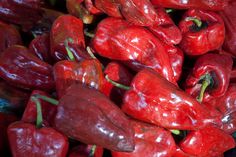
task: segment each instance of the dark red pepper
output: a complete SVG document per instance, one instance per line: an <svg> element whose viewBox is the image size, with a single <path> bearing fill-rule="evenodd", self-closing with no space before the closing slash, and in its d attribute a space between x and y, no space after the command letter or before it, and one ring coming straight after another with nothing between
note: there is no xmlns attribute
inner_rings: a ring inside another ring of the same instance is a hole
<svg viewBox="0 0 236 157"><path fill-rule="evenodd" d="M169 157L173 155L176 149L175 141L174 140L170 132L164 129L157 126L152 125L145 123L137 121L131 120L131 123L135 131L135 149L134 151L129 153L119 152L112 152L112 157L152 157L156 156L165 157Z"/></svg>
<svg viewBox="0 0 236 157"><path fill-rule="evenodd" d="M208 52L208 51L215 50L221 47L223 44L225 37L225 30L224 23L222 19L217 13L213 12L200 10L196 10L192 9L187 11L182 19L179 24L179 27L182 33L183 38L180 44L180 46L184 52L188 55L201 55Z"/></svg>
<svg viewBox="0 0 236 157"><path fill-rule="evenodd" d="M35 89L50 90L54 89L54 81L52 73L52 66L42 61L30 53L26 47L15 45L5 50L0 56L0 74L1 78L2 78L11 84L15 86L27 89Z"/></svg>
<svg viewBox="0 0 236 157"><path fill-rule="evenodd" d="M161 6L166 8L183 9L190 9L194 8L208 10L222 10L227 6L228 2L227 0L151 0L151 1L154 5Z"/></svg>
<svg viewBox="0 0 236 157"><path fill-rule="evenodd" d="M207 126L199 130L190 132L187 136L180 144L180 148L185 152L189 154L194 156L205 157L213 157L222 155L224 152L230 149L235 147L235 142L234 138L230 135L227 134L221 130L213 126Z"/></svg>
<svg viewBox="0 0 236 157"><path fill-rule="evenodd" d="M185 88L186 92L193 96L195 98L199 98L197 99L201 102L206 102L210 99L214 98L219 97L225 94L229 85L230 79L230 74L232 69L233 63L233 61L231 57L227 55L219 54L213 54L209 53L199 57L195 63L194 68L193 68L191 73L186 80L186 86Z"/></svg>

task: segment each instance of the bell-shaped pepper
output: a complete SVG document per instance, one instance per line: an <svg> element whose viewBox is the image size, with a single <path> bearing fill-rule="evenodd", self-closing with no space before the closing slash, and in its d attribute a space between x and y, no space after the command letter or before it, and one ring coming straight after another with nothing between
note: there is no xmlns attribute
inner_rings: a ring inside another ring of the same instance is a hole
<svg viewBox="0 0 236 157"><path fill-rule="evenodd" d="M15 86L27 89L35 89L50 90L54 89L54 81L52 73L52 66L42 61L30 53L26 47L15 45L11 47L5 50L0 56L0 77L2 78L11 84Z"/></svg>
<svg viewBox="0 0 236 157"><path fill-rule="evenodd" d="M183 140L180 144L180 148L185 152L191 155L199 157L213 157L222 155L224 152L230 149L235 147L235 142L234 138L230 135L227 134L221 130L215 127L210 125L203 128L199 130L190 132Z"/></svg>
<svg viewBox="0 0 236 157"><path fill-rule="evenodd" d="M189 95L180 89L175 85L169 82L164 78L154 71L150 69L144 69L137 74L132 81L130 90L127 91L124 97L122 108L123 111L132 117L140 120L155 124L162 127L170 129L189 130L196 130L202 127L207 123L213 122L207 110Z"/></svg>
<svg viewBox="0 0 236 157"><path fill-rule="evenodd" d="M219 54L212 54L211 53L200 56L195 63L194 67L191 72L188 76L186 80L186 86L185 88L186 92L193 96L195 98L196 98L201 102L206 102L213 98L219 97L225 94L229 85L230 80L230 76L233 64L233 61L231 57L227 55Z"/></svg>
<svg viewBox="0 0 236 157"><path fill-rule="evenodd" d="M62 15L55 20L52 27L50 35L50 40L51 54L55 60L60 61L58 60L63 60L68 59L67 49L71 49L70 50L73 54L76 60L79 61L87 57L87 53L84 52L85 47L85 43L83 29L83 24L82 20L71 15Z"/></svg>
<svg viewBox="0 0 236 157"><path fill-rule="evenodd" d="M12 45L21 44L22 44L21 37L18 31L12 26L8 24L4 23L0 21L0 37L1 35L0 42L0 53L4 51L7 48L11 47Z"/></svg>
<svg viewBox="0 0 236 157"><path fill-rule="evenodd" d="M72 149L70 152L68 157L103 157L103 148L99 147L98 147L95 145L86 145L82 144L73 148Z"/></svg>
<svg viewBox="0 0 236 157"><path fill-rule="evenodd" d="M133 127L135 131L135 150L132 152L127 153L123 152L112 152L112 157L152 157L156 156L165 157L169 157L173 155L176 149L175 141L174 140L170 132L164 129L157 126L152 125L145 123L133 120L131 120L131 124Z"/></svg>
<svg viewBox="0 0 236 157"><path fill-rule="evenodd" d="M59 101L57 113L55 119L55 128L63 133L68 136L74 139L82 142L86 144L97 145L111 150L120 151L129 151L129 152L134 150L134 133L132 128L128 119L123 112L104 95L95 89L86 87L81 84L73 84L67 89L66 93Z"/></svg>
<svg viewBox="0 0 236 157"><path fill-rule="evenodd" d="M225 37L225 30L224 23L222 19L217 13L213 12L200 10L192 9L193 10L188 10L184 15L182 20L181 21L180 20L179 27L182 33L182 40L180 44L180 46L184 52L188 55L201 55L208 52L208 51L215 50L221 47L223 44Z"/></svg>
<svg viewBox="0 0 236 157"><path fill-rule="evenodd" d="M152 4L159 6L161 6L166 8L183 9L191 9L196 8L196 9L213 10L222 10L227 6L228 2L227 0L151 0Z"/></svg>
<svg viewBox="0 0 236 157"><path fill-rule="evenodd" d="M104 79L103 75L102 66L100 62L98 60L94 59L89 59L91 60L84 60L78 63L78 62L63 60L65 61L60 61L55 64L53 68L54 77L56 85L56 89L58 97L61 98L65 93L67 88L71 85L75 83L81 83L85 85L87 85L96 89L101 90L101 89L103 85L103 79Z"/></svg>
<svg viewBox="0 0 236 157"><path fill-rule="evenodd" d="M114 17L121 18L122 16L120 11L118 2L117 1L109 0L95 0L95 4L96 8L97 8L106 14L112 17Z"/></svg>

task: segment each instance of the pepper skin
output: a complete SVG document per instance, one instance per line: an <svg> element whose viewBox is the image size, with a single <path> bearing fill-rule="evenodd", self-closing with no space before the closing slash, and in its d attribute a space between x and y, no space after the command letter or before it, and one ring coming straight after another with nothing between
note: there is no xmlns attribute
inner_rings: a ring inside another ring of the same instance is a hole
<svg viewBox="0 0 236 157"><path fill-rule="evenodd" d="M173 84L169 82L154 71L150 69L144 69L137 74L132 81L131 85L131 89L127 91L124 97L123 101L122 110L127 114L134 118L151 123L155 124L162 127L169 129L188 130L194 130L198 129L202 127L207 123L212 122L209 114L204 107L200 105L197 101Z"/></svg>
<svg viewBox="0 0 236 157"><path fill-rule="evenodd" d="M96 89L101 90L101 89L103 85L103 80L104 78L101 64L98 60L94 59L89 59L91 60L84 60L78 63L76 62L64 60L65 61L60 61L55 64L53 68L54 77L56 84L56 89L58 97L60 98L64 95L67 88L74 83L81 83L88 86L92 87Z"/></svg>
<svg viewBox="0 0 236 157"><path fill-rule="evenodd" d="M145 123L137 121L131 120L131 123L135 131L135 149L134 151L129 153L119 152L112 152L112 157L171 157L174 153L176 149L175 141L174 140L170 132L164 129L157 126L152 125Z"/></svg>
<svg viewBox="0 0 236 157"><path fill-rule="evenodd" d="M68 42L68 47L72 52L77 61L79 61L83 59L83 58L87 56L84 51L85 47L85 43L83 31L83 23L80 19L70 15L63 15L59 17L54 21L51 31L50 36L51 55L56 61L69 59L68 58L68 56L65 43ZM70 42L67 40L71 39L72 41Z"/></svg>
<svg viewBox="0 0 236 157"><path fill-rule="evenodd" d="M0 77L12 85L26 89L39 89L47 91L54 89L54 82L52 72L52 67L48 64L42 61L36 57L31 54L28 50L28 49L22 46L15 45L5 50L0 56Z"/></svg>
<svg viewBox="0 0 236 157"><path fill-rule="evenodd" d="M194 9L192 8L207 10L222 10L228 5L228 1L226 0L151 0L151 1L154 5L161 6L166 8L181 9Z"/></svg>
<svg viewBox="0 0 236 157"><path fill-rule="evenodd" d="M41 103L42 112L43 124L52 126L53 120L56 114L56 110L57 110L56 106L53 105L49 103L39 99L40 105ZM24 122L31 123L35 123L36 121L37 115L37 111L35 102L30 99L29 99L25 109L21 120ZM42 95L49 96L46 92L37 90L34 90L31 94L31 96L38 94Z"/></svg>
<svg viewBox="0 0 236 157"><path fill-rule="evenodd" d="M22 44L21 37L18 31L12 26L8 24L4 23L0 21L0 37L1 35L0 42L0 53L4 51L7 48L11 47L12 45L21 44Z"/></svg>
<svg viewBox="0 0 236 157"><path fill-rule="evenodd" d="M208 52L208 51L215 50L221 47L223 44L225 37L225 30L224 23L221 17L217 14L213 12L200 10L196 10L192 9L187 11L182 19L179 24L179 27L182 33L182 40L180 44L180 48L188 55L194 56L199 55L201 55ZM191 18L193 18L201 21L202 22L201 27L199 24L199 26L194 22L193 22Z"/></svg>
<svg viewBox="0 0 236 157"><path fill-rule="evenodd" d="M119 3L118 5L117 1L109 0L95 0L95 4L96 8L97 8L106 14L112 17L122 18L122 17L119 7Z"/></svg>
<svg viewBox="0 0 236 157"><path fill-rule="evenodd" d="M70 152L68 157L103 157L103 148L95 146L96 145L86 145L82 144L73 148L72 149ZM93 150L94 149L96 150Z"/></svg>
<svg viewBox="0 0 236 157"><path fill-rule="evenodd" d="M11 150L13 157L23 157L27 156L38 157L66 157L67 152L69 143L68 144L68 139L63 135L52 128L46 127L45 127L38 129L33 125L28 123L24 123L19 121L19 122L12 123L8 128L7 132Z"/></svg>
<svg viewBox="0 0 236 157"><path fill-rule="evenodd" d="M201 86L204 86L204 81L209 81L206 76L208 75L210 78L210 82L209 82L204 94L204 97L202 102L206 102L213 98L219 97L225 94L229 85L230 79L230 74L232 69L233 61L231 57L227 55L219 54L213 54L209 53L199 57L195 63L194 67L192 71L186 80L186 84L185 91L191 95L196 99L199 95Z"/></svg>
<svg viewBox="0 0 236 157"><path fill-rule="evenodd" d="M170 17L166 12L164 8L158 7L157 9L156 7L157 16L157 20L156 20L154 25L150 27L149 28L150 31L161 40L170 45L174 45L179 44L182 39L182 35L179 28L175 25L173 21Z"/></svg>
<svg viewBox="0 0 236 157"><path fill-rule="evenodd" d="M232 136L225 133L221 130L213 126L207 126L199 130L190 132L180 144L180 148L185 152L191 155L193 155L197 157L213 157L222 155L224 152L230 149L235 147L235 142L233 137Z"/></svg>
<svg viewBox="0 0 236 157"><path fill-rule="evenodd" d="M1 0L0 3L0 19L7 22L21 25L22 27L23 25L23 29L26 30L30 29L42 16L42 10L40 9L42 0L30 0L32 1L26 0Z"/></svg>
<svg viewBox="0 0 236 157"><path fill-rule="evenodd" d="M96 8L93 0L86 0L84 1L86 9L92 14L95 15L100 14L103 12L101 11L97 8Z"/></svg>
<svg viewBox="0 0 236 157"><path fill-rule="evenodd" d="M58 107L57 114L55 118L55 128L69 137L82 142L86 144L97 145L111 150L120 151L127 151L129 152L134 150L134 133L132 128L128 119L123 112L104 95L95 89L86 87L80 84L73 84L67 89L66 93L59 101Z"/></svg>

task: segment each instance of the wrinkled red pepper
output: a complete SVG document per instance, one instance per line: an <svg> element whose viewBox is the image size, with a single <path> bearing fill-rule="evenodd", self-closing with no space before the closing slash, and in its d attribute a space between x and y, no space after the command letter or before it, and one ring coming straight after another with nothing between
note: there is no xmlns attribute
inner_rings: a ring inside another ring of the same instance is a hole
<svg viewBox="0 0 236 157"><path fill-rule="evenodd" d="M231 57L227 55L219 54L213 54L209 53L199 57L195 63L194 67L191 73L186 80L186 86L185 88L186 92L193 96L195 98L196 98L201 102L206 102L213 98L219 97L223 95L224 95L228 88L230 80L230 74L232 69L233 63L233 61Z"/></svg>
<svg viewBox="0 0 236 157"><path fill-rule="evenodd" d="M28 49L22 46L15 45L5 50L0 56L0 74L1 78L2 78L11 84L15 86L27 89L33 89L50 90L54 89L54 81L52 73L52 69L51 65L47 64L31 54L28 50Z"/></svg>
<svg viewBox="0 0 236 157"><path fill-rule="evenodd" d="M0 53L4 51L7 48L11 47L12 45L21 44L22 44L22 42L21 37L18 31L12 26L8 24L4 23L0 21L0 37L1 35L0 42Z"/></svg>
<svg viewBox="0 0 236 157"><path fill-rule="evenodd" d="M151 123L155 124L162 127L170 129L189 130L195 130L203 127L207 123L211 122L216 123L215 120L210 117L209 112L194 99L186 93L173 84L169 82L154 71L149 69L146 69L141 71L136 75L132 81L130 90L127 91L124 97L123 101L122 110L127 114L134 118Z"/></svg>
<svg viewBox="0 0 236 157"><path fill-rule="evenodd" d="M174 140L170 132L164 129L157 126L152 125L145 123L137 121L131 120L131 123L135 131L135 149L134 151L129 153L119 152L112 152L112 157L151 157L156 156L165 157L169 157L173 155L176 149L175 141Z"/></svg>
<svg viewBox="0 0 236 157"><path fill-rule="evenodd" d="M82 142L87 144L96 145L112 150L119 151L127 151L129 152L134 150L134 135L133 130L128 119L123 112L104 95L98 91L94 89L86 87L80 84L73 84L67 89L66 93L59 101L58 107L58 111L55 120L55 128L63 133L68 136L74 139Z"/></svg>
<svg viewBox="0 0 236 157"><path fill-rule="evenodd" d="M166 8L183 9L191 9L196 8L196 9L213 10L222 10L227 6L228 2L227 0L151 0L151 1L154 5L161 6Z"/></svg>
<svg viewBox="0 0 236 157"><path fill-rule="evenodd" d="M225 37L225 30L224 23L222 19L218 14L213 12L200 10L196 10L192 9L193 10L188 10L185 14L182 20L180 21L179 26L183 36L180 46L184 52L188 55L201 55L208 52L208 51L215 50L221 47L223 44Z"/></svg>
<svg viewBox="0 0 236 157"><path fill-rule="evenodd" d="M65 61L60 61L55 64L53 68L54 77L56 84L56 89L58 97L61 98L65 93L67 88L74 83L81 83L85 85L87 85L96 89L101 90L103 85L103 79L104 79L103 75L102 66L100 62L98 60L94 59L89 59L91 60L84 60L78 63L76 62L64 60Z"/></svg>
<svg viewBox="0 0 236 157"><path fill-rule="evenodd" d="M70 152L68 157L103 157L103 148L95 146L96 145L84 145L82 144L73 148L72 149Z"/></svg>
<svg viewBox="0 0 236 157"><path fill-rule="evenodd" d="M189 154L194 156L205 157L213 157L222 155L224 152L230 149L235 147L235 143L234 138L230 135L227 134L221 130L213 126L207 126L199 130L190 132L180 144L180 148L185 152Z"/></svg>

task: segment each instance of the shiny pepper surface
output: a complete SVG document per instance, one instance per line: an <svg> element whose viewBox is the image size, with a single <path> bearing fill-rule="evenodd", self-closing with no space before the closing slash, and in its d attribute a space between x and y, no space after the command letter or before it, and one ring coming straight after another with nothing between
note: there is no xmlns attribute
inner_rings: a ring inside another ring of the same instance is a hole
<svg viewBox="0 0 236 157"><path fill-rule="evenodd" d="M112 17L122 18L122 17L119 7L120 7L118 3L116 2L118 1L110 0L95 0L95 6L100 10L106 14Z"/></svg>
<svg viewBox="0 0 236 157"><path fill-rule="evenodd" d="M52 72L52 66L42 61L28 51L28 49L22 46L15 45L7 49L1 54L0 59L0 77L2 78L11 84L15 86L27 89L35 89L50 90L54 89L54 82Z"/></svg>
<svg viewBox="0 0 236 157"><path fill-rule="evenodd" d="M162 127L170 129L189 130L194 130L198 129L202 127L207 123L211 121L209 114L198 102L186 93L173 84L168 81L153 70L146 69L141 71L136 75L132 81L131 85L131 89L127 91L124 97L124 102L122 106L122 110L127 114L134 118L151 123L155 124Z"/></svg>
<svg viewBox="0 0 236 157"><path fill-rule="evenodd" d="M15 122L10 125L7 132L11 150L13 157L24 157L28 156L35 157L66 157L67 152L69 143L66 137L52 128L46 127L45 127L38 129L32 124L28 123L19 122Z"/></svg>
<svg viewBox="0 0 236 157"><path fill-rule="evenodd" d="M66 135L74 139L82 142L86 144L97 145L111 150L120 151L127 151L129 152L134 150L134 133L132 128L128 119L123 112L104 95L98 91L94 89L86 87L81 84L73 84L67 89L66 93L59 101L58 107L57 114L55 118L55 128Z"/></svg>
<svg viewBox="0 0 236 157"><path fill-rule="evenodd" d="M193 9L187 11L182 19L179 24L179 27L182 33L182 40L180 44L180 46L184 52L188 55L201 55L208 52L209 51L214 50L220 48L223 44L225 37L225 29L223 20L217 13L208 11L198 10ZM201 21L203 23L198 25L198 24L193 21L192 19L196 19Z"/></svg>

